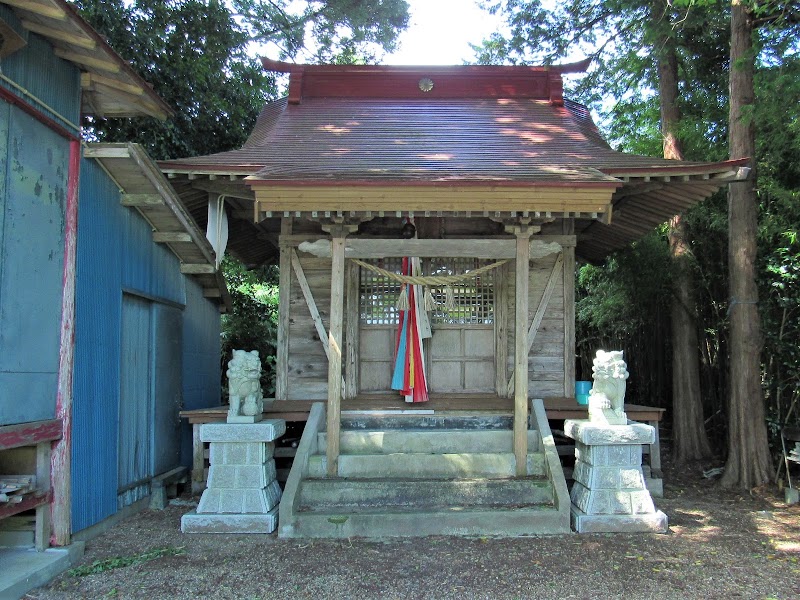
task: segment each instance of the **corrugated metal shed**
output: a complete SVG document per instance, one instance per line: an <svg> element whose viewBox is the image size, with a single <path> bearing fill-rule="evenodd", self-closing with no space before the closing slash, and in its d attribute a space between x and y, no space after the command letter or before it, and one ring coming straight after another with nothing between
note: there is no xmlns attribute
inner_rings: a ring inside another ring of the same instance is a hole
<svg viewBox="0 0 800 600"><path fill-rule="evenodd" d="M82 166L77 267L76 311L76 349L73 397L74 410L72 467L73 473L73 528L76 532L116 513L118 488L121 481L144 473L143 477L154 474L152 438L145 455L140 438L142 427L137 419L122 419L120 389L126 389L122 376L123 352L131 352L135 346L124 344L123 295L149 315L156 312L154 305L181 310L186 303L186 278L180 272L180 262L168 248L153 242L152 227L134 210L121 204L119 187L93 159L83 159ZM167 352L159 363L159 371L168 379L181 372L181 353L171 355ZM142 486L122 496L123 503L133 500L146 489ZM149 361L156 334L147 327L147 352ZM153 410L146 412L147 431L153 431ZM150 395L160 386L145 382ZM151 395L153 403L162 401L158 395ZM147 455L146 469L140 460ZM174 395L163 402L174 402ZM131 385L139 379L131 377Z"/></svg>

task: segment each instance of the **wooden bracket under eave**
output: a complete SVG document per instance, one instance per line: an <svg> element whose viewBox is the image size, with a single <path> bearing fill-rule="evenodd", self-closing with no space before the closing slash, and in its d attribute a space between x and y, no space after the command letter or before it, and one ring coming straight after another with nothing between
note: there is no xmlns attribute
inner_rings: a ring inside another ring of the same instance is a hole
<svg viewBox="0 0 800 600"><path fill-rule="evenodd" d="M597 220L603 224L610 225L612 221L612 215L613 209L611 204L609 204L606 210L598 215Z"/></svg>
<svg viewBox="0 0 800 600"><path fill-rule="evenodd" d="M304 66L298 66L290 71L290 77L288 99L288 103L293 104L299 104L302 99L302 91L304 70Z"/></svg>

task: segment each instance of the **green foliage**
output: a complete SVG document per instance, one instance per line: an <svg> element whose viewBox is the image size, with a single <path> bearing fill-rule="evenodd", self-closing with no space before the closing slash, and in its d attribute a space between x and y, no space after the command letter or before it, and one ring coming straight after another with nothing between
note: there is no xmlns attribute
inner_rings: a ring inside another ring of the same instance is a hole
<svg viewBox="0 0 800 600"><path fill-rule="evenodd" d="M281 48L283 58L294 58L302 51L308 51L317 60L346 60L351 62L375 56L381 48L391 49L399 32L407 26L408 6L405 0L384 0L366 3L355 0L308 1L304 2L245 0L226 2L214 0L76 0L81 13L137 71L176 113L164 123L153 119L132 119L94 120L86 123L88 138L106 142L129 141L141 143L155 159L197 156L235 149L243 144L264 104L278 95L274 75L265 72L253 53L254 45L272 44Z"/></svg>
<svg viewBox="0 0 800 600"><path fill-rule="evenodd" d="M124 557L117 557L101 560L97 560L89 564L74 568L67 571L67 574L72 577L81 577L89 575L103 573L115 569L138 565L160 558L167 556L177 556L186 554L184 545L180 547L168 547L158 548L136 555Z"/></svg>
<svg viewBox="0 0 800 600"><path fill-rule="evenodd" d="M221 352L223 383L227 380L225 374L233 349L258 350L262 363L262 375L261 382L265 397L273 396L275 386L275 350L277 338L278 300L277 268L273 266L247 270L243 264L227 255L222 264L222 269L229 287L233 307L232 311L222 316L222 347ZM223 395L227 394L227 387L223 384Z"/></svg>

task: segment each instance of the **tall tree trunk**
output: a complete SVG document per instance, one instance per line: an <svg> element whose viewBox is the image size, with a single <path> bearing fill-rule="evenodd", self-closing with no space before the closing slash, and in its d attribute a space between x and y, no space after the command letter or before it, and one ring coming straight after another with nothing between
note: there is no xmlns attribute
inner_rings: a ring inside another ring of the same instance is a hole
<svg viewBox="0 0 800 600"><path fill-rule="evenodd" d="M752 488L768 481L773 473L768 446L763 394L760 383L760 354L762 342L755 271L757 223L757 201L755 191L755 172L749 181L729 185L729 206L730 350L730 396L728 416L728 458L720 484L729 487ZM755 160L755 131L752 112L754 101L754 58L752 17L745 0L732 0L730 70L730 106L729 127L731 159L749 157Z"/></svg>
<svg viewBox="0 0 800 600"><path fill-rule="evenodd" d="M705 429L700 388L696 303L691 264L692 259L684 221L682 215L675 215L670 222L669 241L673 264L673 292L671 304L672 378L673 458L678 464L708 457L712 454ZM657 58L663 152L665 159L683 160L683 154L677 131L680 115L678 103L678 65L673 36L669 28L669 7L666 0L657 0L661 14L663 33L659 38Z"/></svg>

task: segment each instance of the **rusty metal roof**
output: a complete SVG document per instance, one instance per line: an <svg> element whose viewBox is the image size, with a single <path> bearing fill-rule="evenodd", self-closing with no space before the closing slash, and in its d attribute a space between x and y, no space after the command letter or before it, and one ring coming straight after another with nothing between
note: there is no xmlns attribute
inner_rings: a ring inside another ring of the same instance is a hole
<svg viewBox="0 0 800 600"><path fill-rule="evenodd" d="M241 149L207 156L164 161L159 164L167 172L177 175L247 175L248 184L258 186L421 186L604 186L615 187L611 224L588 220L577 224L577 230L591 235L579 239L578 254L596 261L706 197L730 181L742 178L744 161L711 163L682 162L616 152L603 140L585 106L561 98L561 72L571 68L523 67L347 67L290 65L268 62L266 66L291 73L289 97L266 105L250 137Z"/></svg>

